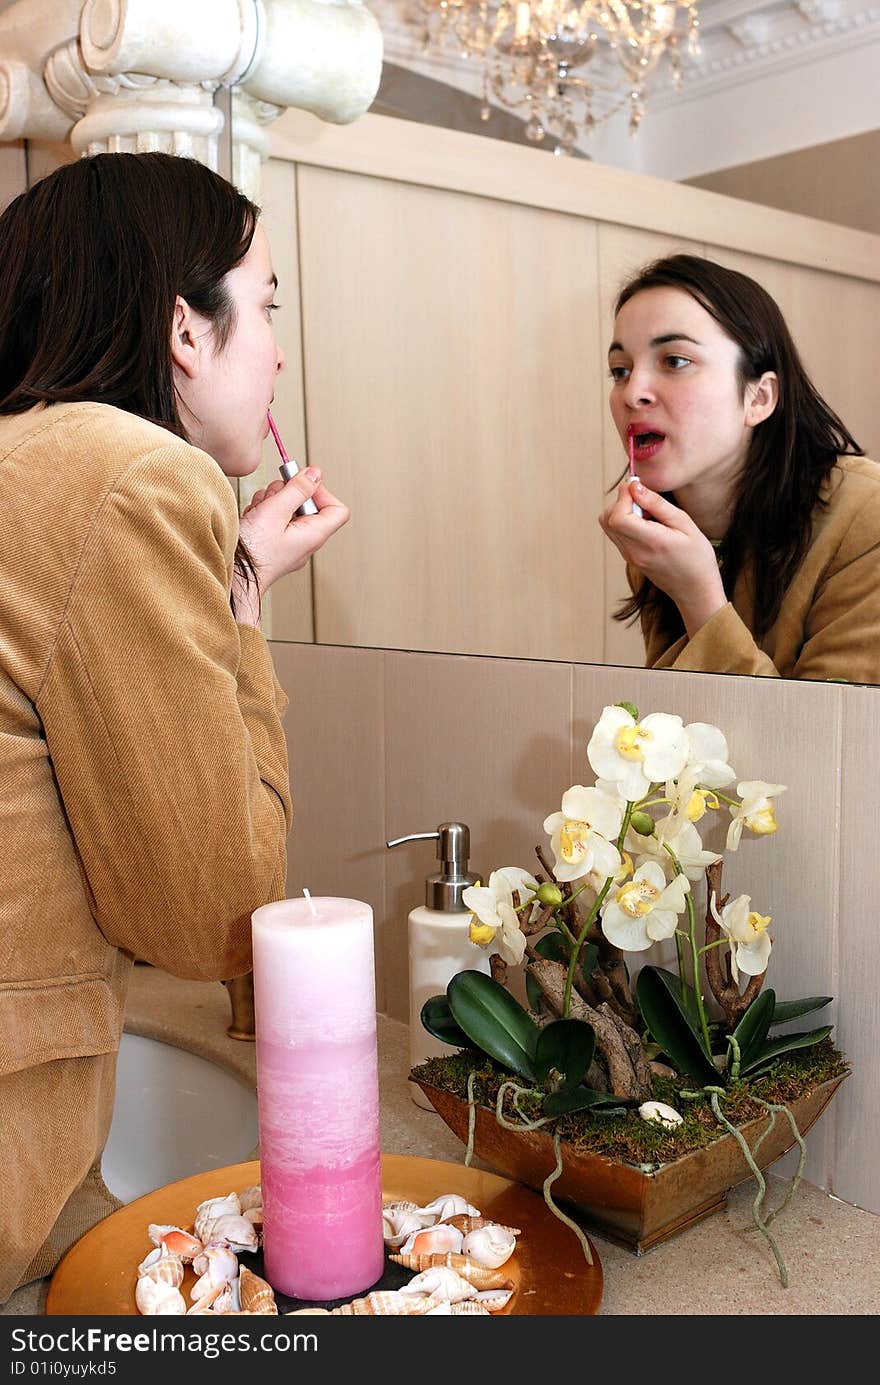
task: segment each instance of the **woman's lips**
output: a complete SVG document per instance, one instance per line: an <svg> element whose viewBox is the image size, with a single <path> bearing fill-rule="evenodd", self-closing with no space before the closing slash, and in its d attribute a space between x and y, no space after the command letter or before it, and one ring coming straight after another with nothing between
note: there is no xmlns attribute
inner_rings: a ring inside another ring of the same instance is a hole
<svg viewBox="0 0 880 1385"><path fill-rule="evenodd" d="M653 430L631 425L628 429L628 440L632 440L634 461L638 463L649 461L659 452L666 440L666 435L658 430Z"/></svg>

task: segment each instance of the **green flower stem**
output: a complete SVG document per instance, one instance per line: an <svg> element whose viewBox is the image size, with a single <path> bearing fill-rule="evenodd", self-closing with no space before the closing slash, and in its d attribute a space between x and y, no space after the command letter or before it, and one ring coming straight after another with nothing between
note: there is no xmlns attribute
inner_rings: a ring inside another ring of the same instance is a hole
<svg viewBox="0 0 880 1385"><path fill-rule="evenodd" d="M711 1058L711 1045L709 1037L707 1020L702 996L699 969L699 954L696 937L696 925L692 893L688 889L685 900L689 923L688 936L690 944L693 963L693 987L701 1030L706 1054ZM684 989L685 977L683 966L683 944L676 930L676 944L679 951L679 962L682 986ZM682 874L682 869L675 852L664 842L664 849L671 858L676 876Z"/></svg>
<svg viewBox="0 0 880 1385"><path fill-rule="evenodd" d="M569 1018L574 975L580 954L590 927L607 895L615 877L607 876L575 942L575 946L570 959L565 985L562 1018ZM635 801L627 801L617 844L618 853L622 851L624 839L629 828L631 818L636 806Z"/></svg>
<svg viewBox="0 0 880 1385"><path fill-rule="evenodd" d="M712 949L729 944L730 940L725 936L712 943L704 945L698 949L700 956Z"/></svg>
<svg viewBox="0 0 880 1385"><path fill-rule="evenodd" d="M712 789L711 792L718 798L729 805L737 807L741 807L741 800L733 798L723 793L717 789Z"/></svg>

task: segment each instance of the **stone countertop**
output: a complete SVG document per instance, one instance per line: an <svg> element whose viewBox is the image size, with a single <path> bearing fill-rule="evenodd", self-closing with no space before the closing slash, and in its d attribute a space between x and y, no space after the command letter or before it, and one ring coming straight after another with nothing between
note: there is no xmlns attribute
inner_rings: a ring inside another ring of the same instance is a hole
<svg viewBox="0 0 880 1385"><path fill-rule="evenodd" d="M755 1230L750 1216L755 1186L749 1181L730 1194L727 1208L639 1258L591 1232L604 1272L602 1315L875 1315L880 1309L880 1219L803 1182L791 1204L773 1228L789 1270L789 1289L781 1287L770 1249ZM230 1015L227 993L219 983L183 981L147 966L136 966L129 995L126 1028L132 1032L179 1045L231 1069L250 1082L255 1082L255 1045L230 1039L225 1032ZM410 1099L408 1084L408 1026L384 1016L378 1017L382 1152L427 1157L462 1164L465 1148L435 1113L423 1110ZM20 1289L0 1311L6 1314L41 1314L48 1280ZM770 1176L769 1201L777 1206L784 1192L783 1182Z"/></svg>

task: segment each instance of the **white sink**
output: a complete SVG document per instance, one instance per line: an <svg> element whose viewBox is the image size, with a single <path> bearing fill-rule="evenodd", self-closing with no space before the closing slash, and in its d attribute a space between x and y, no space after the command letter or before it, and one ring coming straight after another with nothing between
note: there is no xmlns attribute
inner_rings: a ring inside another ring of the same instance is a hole
<svg viewBox="0 0 880 1385"><path fill-rule="evenodd" d="M106 1187L125 1203L168 1183L201 1172L252 1158L258 1142L257 1099L253 1088L231 1072L191 1052L144 1037L123 1033L118 1059L116 1097L112 1124L101 1164Z"/></svg>

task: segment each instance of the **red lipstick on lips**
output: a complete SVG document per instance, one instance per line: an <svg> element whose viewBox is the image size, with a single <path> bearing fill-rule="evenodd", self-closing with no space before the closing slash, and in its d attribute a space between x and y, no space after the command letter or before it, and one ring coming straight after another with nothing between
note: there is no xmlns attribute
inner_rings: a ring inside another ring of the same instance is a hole
<svg viewBox="0 0 880 1385"><path fill-rule="evenodd" d="M666 434L639 421L628 425L627 434L633 459L637 463L642 463L653 458L665 441Z"/></svg>

